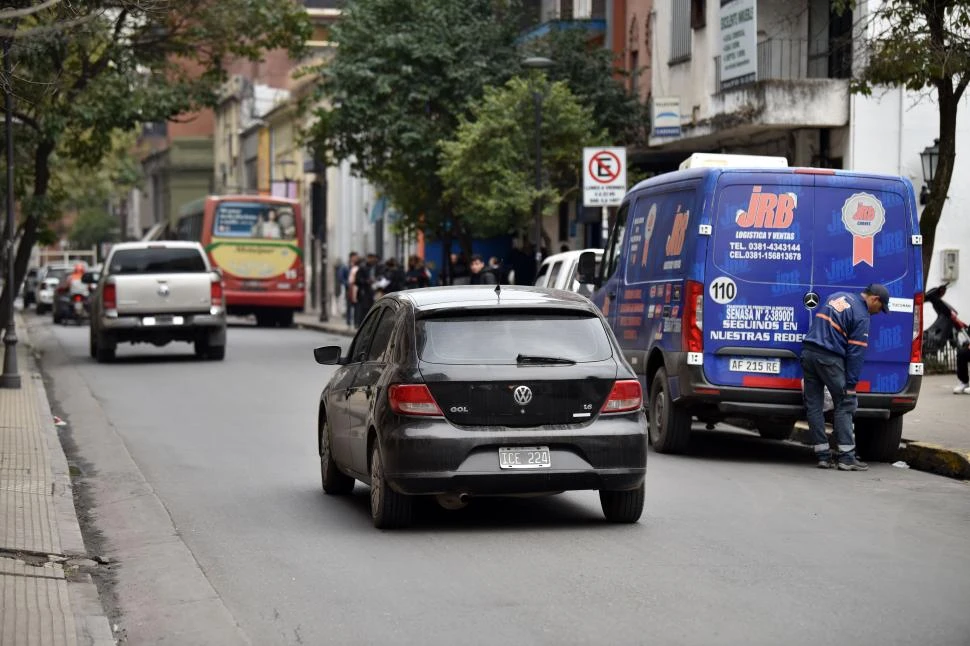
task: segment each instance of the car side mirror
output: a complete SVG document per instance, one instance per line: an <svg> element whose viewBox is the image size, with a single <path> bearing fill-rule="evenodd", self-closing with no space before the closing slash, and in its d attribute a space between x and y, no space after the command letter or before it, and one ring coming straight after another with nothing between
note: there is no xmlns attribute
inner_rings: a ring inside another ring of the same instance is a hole
<svg viewBox="0 0 970 646"><path fill-rule="evenodd" d="M322 346L314 349L314 357L317 363L324 365L328 365L339 364L341 359L342 349L338 346Z"/></svg>
<svg viewBox="0 0 970 646"><path fill-rule="evenodd" d="M586 251L580 254L578 263L577 276L580 283L585 284L592 284L596 286L596 254L592 251Z"/></svg>

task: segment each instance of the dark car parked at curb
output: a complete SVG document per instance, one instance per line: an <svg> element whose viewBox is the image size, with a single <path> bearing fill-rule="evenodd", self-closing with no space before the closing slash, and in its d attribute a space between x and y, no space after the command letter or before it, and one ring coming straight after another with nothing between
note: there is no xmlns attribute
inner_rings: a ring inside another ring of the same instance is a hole
<svg viewBox="0 0 970 646"><path fill-rule="evenodd" d="M435 496L445 508L463 508L473 497L557 493L569 490L598 490L604 515L612 522L637 522L644 506L647 439L641 387L601 313L584 297L558 290L508 286L437 287L393 293L382 298L372 308L352 342L346 357L337 345L314 349L315 359L322 364L340 364L321 396L318 424L318 443L323 490L329 495L350 494L356 479L371 485L371 516L377 528L402 527L410 523L413 495Z"/></svg>

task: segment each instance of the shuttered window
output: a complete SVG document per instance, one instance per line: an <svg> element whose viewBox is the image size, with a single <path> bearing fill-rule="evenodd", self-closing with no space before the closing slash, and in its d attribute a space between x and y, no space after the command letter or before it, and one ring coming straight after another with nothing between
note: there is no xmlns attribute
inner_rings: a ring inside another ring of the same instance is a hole
<svg viewBox="0 0 970 646"><path fill-rule="evenodd" d="M669 62L674 63L685 61L691 59L691 0L671 0L672 18L671 54Z"/></svg>

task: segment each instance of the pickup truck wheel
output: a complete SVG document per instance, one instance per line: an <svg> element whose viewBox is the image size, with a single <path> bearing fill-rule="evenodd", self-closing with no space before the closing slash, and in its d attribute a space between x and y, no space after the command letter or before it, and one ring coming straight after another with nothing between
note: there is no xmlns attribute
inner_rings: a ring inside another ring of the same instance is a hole
<svg viewBox="0 0 970 646"><path fill-rule="evenodd" d="M876 462L891 462L897 459L900 444L902 437L903 415L895 415L886 420L860 418L855 423L855 434L858 453L865 460Z"/></svg>
<svg viewBox="0 0 970 646"><path fill-rule="evenodd" d="M650 394L649 438L654 449L661 453L681 453L686 450L689 442L692 422L692 414L674 405L669 393L667 381L667 374L665 368L660 368L655 374L652 380Z"/></svg>
<svg viewBox="0 0 970 646"><path fill-rule="evenodd" d="M210 346L205 356L210 360L222 360L225 358L226 348L223 344L223 346Z"/></svg>
<svg viewBox="0 0 970 646"><path fill-rule="evenodd" d="M100 333L96 335L95 356L98 363L107 363L111 362L115 359L116 349L114 341L106 334Z"/></svg>

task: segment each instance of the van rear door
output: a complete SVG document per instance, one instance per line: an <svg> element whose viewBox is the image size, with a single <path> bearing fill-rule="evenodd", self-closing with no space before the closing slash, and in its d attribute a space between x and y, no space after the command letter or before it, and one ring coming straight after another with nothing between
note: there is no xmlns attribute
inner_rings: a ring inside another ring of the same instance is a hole
<svg viewBox="0 0 970 646"><path fill-rule="evenodd" d="M841 175L816 175L814 250L814 289L823 299L833 292L858 290L871 283L883 283L892 295L889 315L878 314L871 317L869 343L858 389L860 392L897 393L905 389L909 376L913 336L922 332L921 320L915 316L922 307L914 305L914 300L923 290L919 248L912 245L912 234L919 233L912 187L899 178Z"/></svg>
<svg viewBox="0 0 970 646"><path fill-rule="evenodd" d="M802 336L808 331L812 313L805 301L812 281L814 216L814 175L785 172L725 171L718 179L713 202L713 230L705 266L704 333L704 373L710 383L722 386L799 389L801 385L800 353Z"/></svg>

